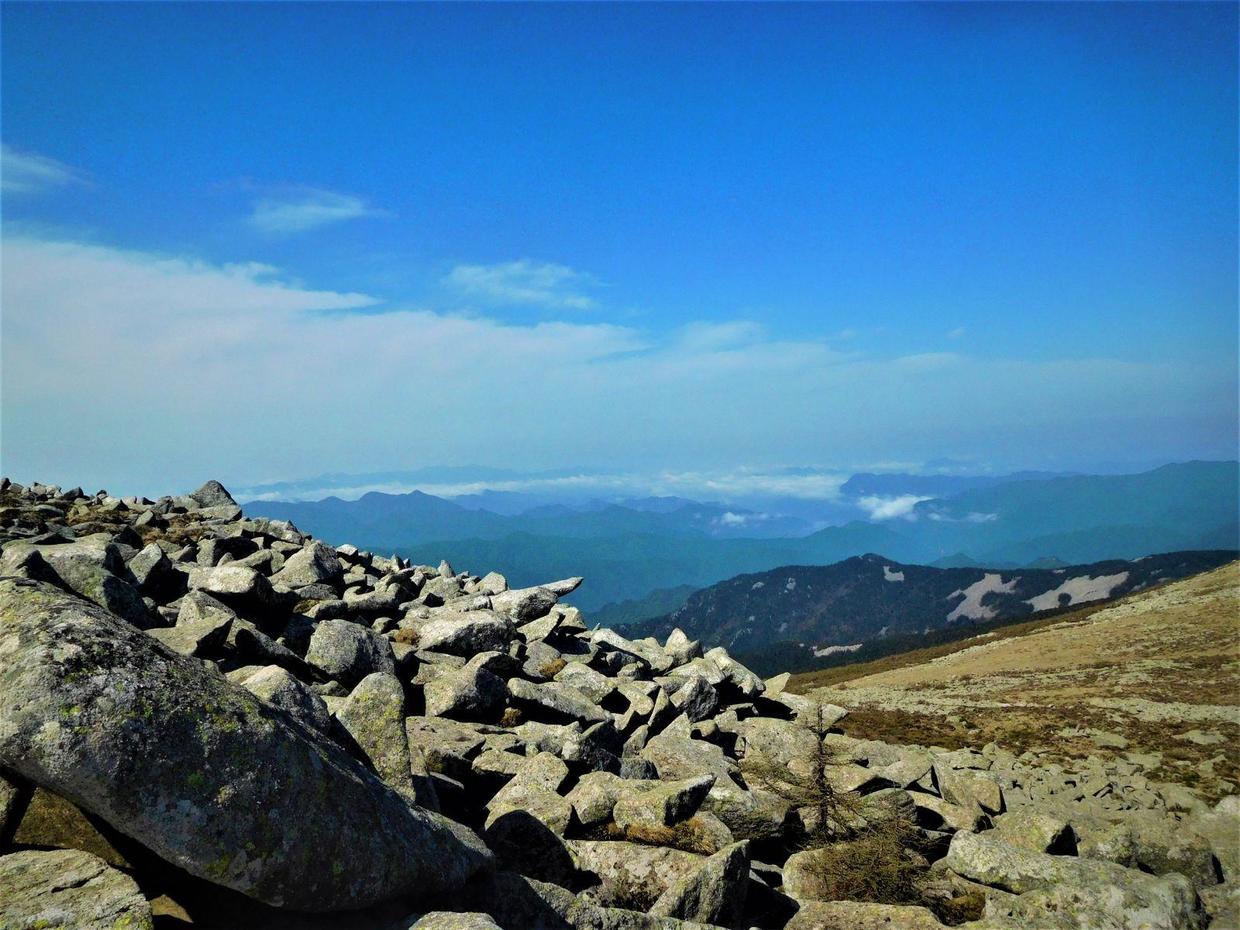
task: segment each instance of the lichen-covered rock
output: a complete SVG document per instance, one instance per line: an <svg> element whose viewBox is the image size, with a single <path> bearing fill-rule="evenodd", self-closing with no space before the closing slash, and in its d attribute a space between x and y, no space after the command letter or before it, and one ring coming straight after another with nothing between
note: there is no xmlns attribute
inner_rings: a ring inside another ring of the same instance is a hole
<svg viewBox="0 0 1240 930"><path fill-rule="evenodd" d="M626 782L613 810L613 818L618 826L626 829L668 826L689 818L696 812L715 782L715 776L709 774L681 781L637 782Z"/></svg>
<svg viewBox="0 0 1240 930"><path fill-rule="evenodd" d="M1196 930L1204 925L1204 916L1192 884L1181 875L1155 876L1106 862L1033 853L985 836L962 832L955 834L943 866L963 877L1018 896L1018 900L1005 903L1007 916L1026 918L1042 913L1068 917L1071 927L1146 927L1167 930Z"/></svg>
<svg viewBox="0 0 1240 930"><path fill-rule="evenodd" d="M466 613L437 616L418 629L418 642L420 648L468 658L484 651L504 651L513 638L514 632L512 622L488 611L471 611Z"/></svg>
<svg viewBox="0 0 1240 930"><path fill-rule="evenodd" d="M1024 808L1014 811L1010 811L995 818L994 836L1015 847L1038 853L1077 853L1077 843L1075 834L1067 820L1050 812L1031 808Z"/></svg>
<svg viewBox="0 0 1240 930"><path fill-rule="evenodd" d="M93 536L71 543L55 545L33 545L22 542L5 545L2 565L10 564L32 555L37 556L51 574L43 577L142 628L153 626L156 621L147 609L137 588L129 582L130 575L116 546L104 538Z"/></svg>
<svg viewBox="0 0 1240 930"><path fill-rule="evenodd" d="M512 679L507 683L513 704L535 715L545 715L558 720L574 720L594 723L608 721L612 718L609 713L596 705L582 692L570 685L557 681L534 683L519 679Z"/></svg>
<svg viewBox="0 0 1240 930"><path fill-rule="evenodd" d="M502 709L507 699L508 691L504 681L486 667L487 661L496 653L485 653L471 659L461 669L443 672L426 683L423 689L427 714L431 716L443 716L461 720L485 720L494 718Z"/></svg>
<svg viewBox="0 0 1240 930"><path fill-rule="evenodd" d="M241 682L246 689L273 706L279 708L313 729L326 734L331 726L330 714L324 700L305 684L281 667L271 665L262 668L249 675Z"/></svg>
<svg viewBox="0 0 1240 930"><path fill-rule="evenodd" d="M391 674L374 673L363 679L353 690L336 712L336 717L374 767L377 774L389 785L412 798L413 792L411 761L404 720L404 692L400 680Z"/></svg>
<svg viewBox="0 0 1240 930"><path fill-rule="evenodd" d="M378 673L394 674L395 661L390 642L385 638L372 630L347 620L335 619L320 622L312 634L305 658L308 663L348 687L354 686L369 674Z"/></svg>
<svg viewBox="0 0 1240 930"><path fill-rule="evenodd" d="M922 907L846 901L813 902L806 902L786 926L784 930L938 930L943 926L928 909Z"/></svg>
<svg viewBox="0 0 1240 930"><path fill-rule="evenodd" d="M650 911L651 915L671 917L730 927L736 924L742 916L747 895L749 867L748 843L734 843L706 859L696 871L669 886L655 902Z"/></svg>
<svg viewBox="0 0 1240 930"><path fill-rule="evenodd" d="M336 746L304 728L297 728L246 690L205 669L201 662L171 653L144 634L102 610L41 583L0 578L0 763L39 785L58 793L187 871L270 904L304 910L333 910L359 907L400 894L432 894L454 888L491 858L479 840L463 827L412 806Z"/></svg>
<svg viewBox="0 0 1240 930"><path fill-rule="evenodd" d="M287 557L282 567L271 578L272 583L284 584L296 588L318 583L333 581L342 574L342 566L334 550L317 541L313 541L300 550Z"/></svg>
<svg viewBox="0 0 1240 930"><path fill-rule="evenodd" d="M133 879L91 854L77 850L27 850L0 856L0 927L8 930L152 930L153 922L150 906Z"/></svg>
<svg viewBox="0 0 1240 930"><path fill-rule="evenodd" d="M489 915L481 913L437 911L411 917L393 924L390 930L502 930Z"/></svg>

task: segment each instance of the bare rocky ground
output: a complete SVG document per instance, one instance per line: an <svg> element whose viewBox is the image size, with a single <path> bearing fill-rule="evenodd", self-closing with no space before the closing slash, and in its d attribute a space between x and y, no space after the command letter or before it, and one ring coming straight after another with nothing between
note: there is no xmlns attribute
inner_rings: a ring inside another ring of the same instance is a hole
<svg viewBox="0 0 1240 930"><path fill-rule="evenodd" d="M1185 744L1221 755L1200 792L1143 774L1148 766L1102 750L1074 769L988 739L976 720L1032 712L1007 693L937 701L924 680L839 690L860 712L789 691L787 675L763 681L719 649L706 650L677 630L665 641L625 639L561 603L580 578L512 591L501 574L477 575L324 544L281 521L247 519L219 483L156 501L5 481L0 493L0 928L345 928L349 930L787 928L1192 928L1236 926L1240 807L1217 735L1232 741L1230 703L1180 692L1180 667L1209 644L1158 654L1159 633L1106 674L1129 689L1119 697L1097 685L1036 672L1083 707L1169 728L1150 706L1200 708ZM883 715L906 734L910 706L926 721L955 716L948 739L863 738ZM1033 702L1042 686L1028 667L987 658L986 671ZM1079 717L1070 722L1094 743L1137 737ZM1093 653L1115 661L1115 636L1102 632ZM884 710L885 694L926 700ZM1234 672L1224 654L1214 683Z"/></svg>

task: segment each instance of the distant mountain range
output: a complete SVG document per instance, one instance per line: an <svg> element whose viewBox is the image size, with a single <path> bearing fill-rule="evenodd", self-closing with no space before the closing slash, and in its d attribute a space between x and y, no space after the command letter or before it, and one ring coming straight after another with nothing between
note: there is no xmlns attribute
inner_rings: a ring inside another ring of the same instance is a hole
<svg viewBox="0 0 1240 930"><path fill-rule="evenodd" d="M733 654L761 659L778 653L780 662L793 661L793 668L804 669L819 664L813 661L852 651L871 640L925 633L950 627L971 627L980 622L1015 619L1046 611L1110 599L1218 567L1237 558L1235 550L1179 552L1149 556L1135 561L1115 560L1050 569L937 568L896 562L873 553L825 566L788 566L762 572L741 575L691 594L682 606L663 617L632 624L626 633L664 637L676 626L708 645L723 645Z"/></svg>
<svg viewBox="0 0 1240 930"><path fill-rule="evenodd" d="M1185 550L1236 548L1240 539L1240 463L1191 461L1135 475L1060 476L1026 473L1005 478L902 475L857 475L845 482L832 506L842 513L862 513L856 502L913 496L902 516L886 519L859 519L819 528L823 511L812 501L797 513L794 501L783 500L783 510L745 508L733 502L702 502L681 497L592 499L553 503L517 492L484 489L449 500L418 491L399 494L370 492L353 501L332 497L317 501L251 501L244 506L249 513L286 519L329 542L353 541L370 549L437 563L441 556L466 565L501 567L514 584L529 584L561 575L585 575L586 583L573 597L587 611L629 600L624 613L655 616L668 610L666 598L659 594L644 606L639 602L663 588L704 587L736 575L787 565L825 565L872 551L903 563L996 567L1075 564Z"/></svg>

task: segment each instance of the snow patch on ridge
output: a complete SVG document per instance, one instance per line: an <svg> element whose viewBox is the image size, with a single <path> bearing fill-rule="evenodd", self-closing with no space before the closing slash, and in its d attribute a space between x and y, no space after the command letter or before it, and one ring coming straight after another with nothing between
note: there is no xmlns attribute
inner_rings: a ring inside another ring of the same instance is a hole
<svg viewBox="0 0 1240 930"><path fill-rule="evenodd" d="M993 619L997 613L995 609L982 604L982 599L988 594L1011 594L1015 589L1020 577L1014 577L1011 581L1004 583L999 573L986 573L983 578L964 589L958 589L948 596L948 600L960 596L964 598L946 617L947 623L963 617L975 620Z"/></svg>
<svg viewBox="0 0 1240 930"><path fill-rule="evenodd" d="M1113 575L1096 577L1080 576L1069 579L1057 588L1036 596L1026 601L1036 611L1049 609L1060 606L1060 597L1064 594L1068 595L1067 605L1083 603L1107 598L1111 596L1111 592L1124 583L1129 575L1128 571Z"/></svg>

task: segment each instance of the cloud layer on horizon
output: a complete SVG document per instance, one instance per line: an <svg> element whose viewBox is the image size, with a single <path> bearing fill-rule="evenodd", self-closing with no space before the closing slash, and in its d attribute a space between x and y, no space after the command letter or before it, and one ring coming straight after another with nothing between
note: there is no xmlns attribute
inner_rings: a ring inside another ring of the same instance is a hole
<svg viewBox="0 0 1240 930"><path fill-rule="evenodd" d="M378 296L300 287L269 266L252 263L221 265L73 241L11 236L4 239L3 417L5 473L27 479L90 483L149 493L215 476L239 480L430 463L465 462L535 468L567 463L722 474L741 463L903 459L965 454L1036 464L1069 450L1098 459L1141 448L1148 459L1222 447L1235 430L1235 372L1098 358L1012 360L939 353L882 358L840 351L819 340L781 337L750 321L693 324L662 333L603 322L549 320L528 325L412 307L381 315L324 312L377 306Z"/></svg>

